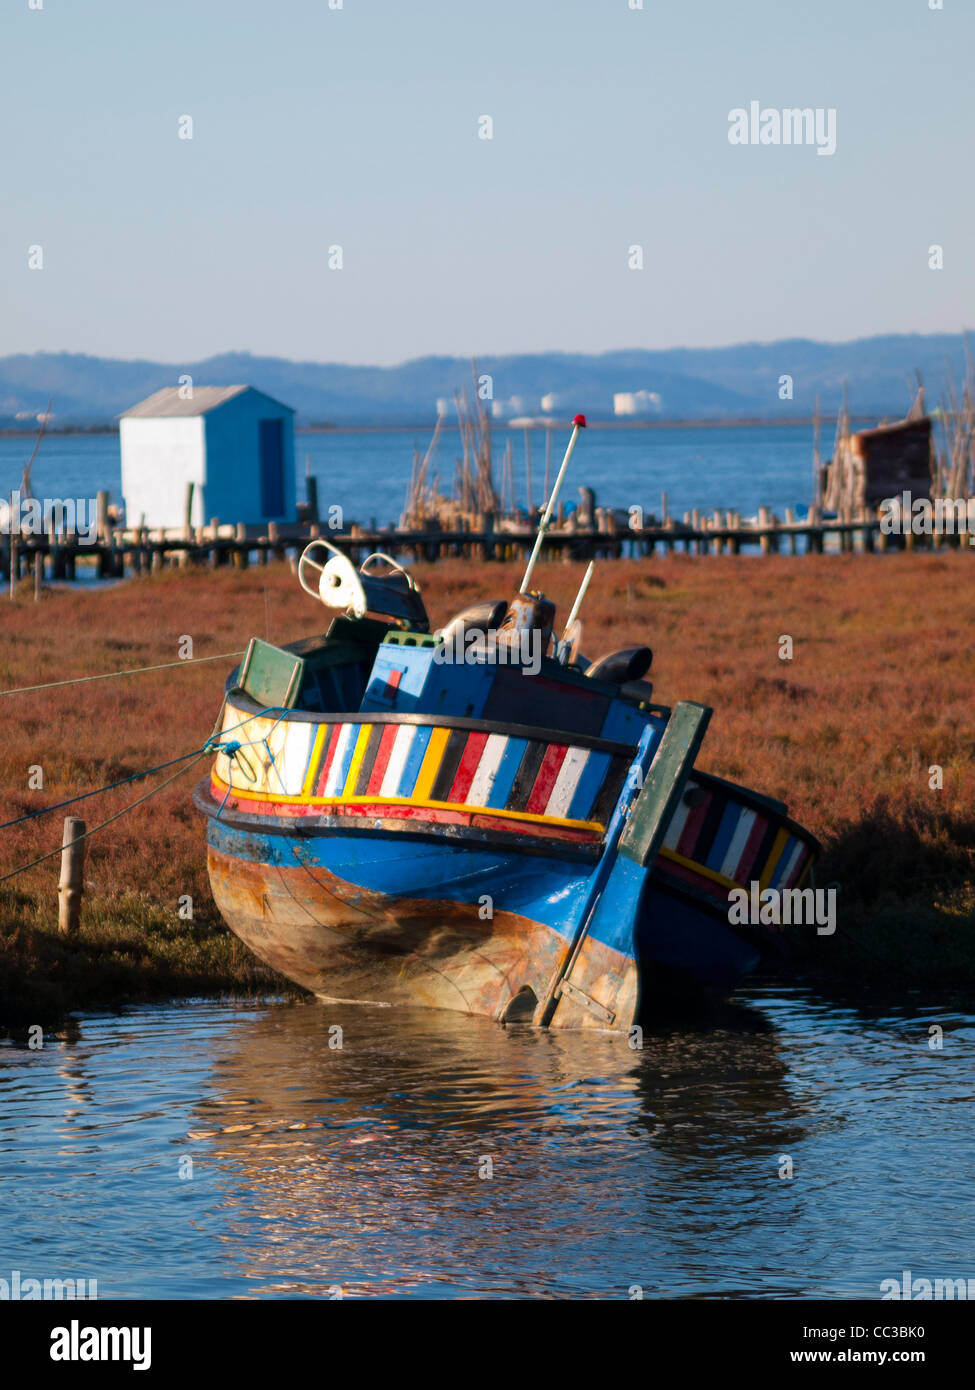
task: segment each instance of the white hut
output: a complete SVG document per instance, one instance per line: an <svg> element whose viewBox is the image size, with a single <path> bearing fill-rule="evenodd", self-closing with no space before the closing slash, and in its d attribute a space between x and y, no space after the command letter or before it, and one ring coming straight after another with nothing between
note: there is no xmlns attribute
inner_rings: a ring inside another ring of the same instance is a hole
<svg viewBox="0 0 975 1390"><path fill-rule="evenodd" d="M128 525L137 525L143 515L150 528L176 528L185 525L188 484L194 484L190 525L204 525L215 517L224 522L258 525L295 518L294 410L248 385L223 387L164 388L127 411L120 418L122 488Z"/></svg>

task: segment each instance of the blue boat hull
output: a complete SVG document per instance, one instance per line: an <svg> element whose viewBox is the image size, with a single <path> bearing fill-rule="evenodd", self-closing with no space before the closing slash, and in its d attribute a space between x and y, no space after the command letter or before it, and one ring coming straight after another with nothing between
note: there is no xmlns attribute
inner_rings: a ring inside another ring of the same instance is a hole
<svg viewBox="0 0 975 1390"><path fill-rule="evenodd" d="M698 988L726 991L757 964L761 954L714 915L654 886L649 872L625 857L588 862L559 855L453 843L441 837L359 831L296 835L232 824L211 815L208 820L209 869L216 902L229 925L262 959L321 997L383 1006L420 1004L521 1021L535 1021L585 919L589 924L573 974L586 988L567 987L551 1021L557 1026L625 1028L638 1016L641 992L677 972Z"/></svg>

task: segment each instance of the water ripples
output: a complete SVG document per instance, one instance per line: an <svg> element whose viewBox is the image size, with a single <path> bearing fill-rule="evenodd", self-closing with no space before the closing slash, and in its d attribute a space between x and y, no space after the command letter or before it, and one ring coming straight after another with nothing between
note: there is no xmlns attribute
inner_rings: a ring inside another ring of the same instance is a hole
<svg viewBox="0 0 975 1390"><path fill-rule="evenodd" d="M968 1203L973 1153L970 1123L975 1017L930 1006L871 1014L829 1003L801 989L756 987L716 1016L647 1031L642 1051L631 1051L624 1036L535 1032L449 1014L293 1005L180 1004L84 1018L70 1039L49 1039L43 1051L0 1047L0 1275L97 1277L101 1296L226 1297L315 1295L621 1297L636 1283L650 1296L878 1296L880 1281L904 1270L970 1278L975 1221ZM928 1046L934 1024L944 1030L941 1050ZM329 1045L335 1023L342 1027L342 1048Z"/></svg>

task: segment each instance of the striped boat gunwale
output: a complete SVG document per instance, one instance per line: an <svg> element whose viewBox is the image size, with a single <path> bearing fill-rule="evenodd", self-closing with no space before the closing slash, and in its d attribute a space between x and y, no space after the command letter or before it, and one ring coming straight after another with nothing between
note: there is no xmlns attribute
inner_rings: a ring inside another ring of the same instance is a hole
<svg viewBox="0 0 975 1390"><path fill-rule="evenodd" d="M198 810L210 819L246 835L258 834L303 842L325 834L349 834L366 838L386 838L392 833L409 841L492 849L504 849L528 856L554 858L590 865L597 863L603 851L602 839L595 837L583 838L527 833L524 824L518 825L510 831L474 824L484 816L472 816L467 824L388 819L371 816L306 814L302 816L264 815L243 811L215 795L209 778L204 778L193 789L192 798Z"/></svg>
<svg viewBox="0 0 975 1390"><path fill-rule="evenodd" d="M725 875L715 871L695 860L681 855L663 846L659 852L660 856L671 863L695 872L728 891L747 886L742 883ZM806 860L802 871L793 886L796 887L807 877L816 856L810 855Z"/></svg>
<svg viewBox="0 0 975 1390"><path fill-rule="evenodd" d="M402 720L345 719L336 723L300 721L291 724L262 712L240 721L241 709L225 705L224 732L240 731L241 746L229 739L227 752L218 749L212 772L214 792L263 806L268 814L305 815L311 808L345 816L357 807L387 807L387 816L442 820L473 814L520 824L526 833L603 836L619 800L633 756L627 747L606 739L598 741L622 752L498 733L496 725L470 729L470 719ZM267 751L259 778L243 785L234 774L237 751L263 741Z"/></svg>
<svg viewBox="0 0 975 1390"><path fill-rule="evenodd" d="M692 871L705 878L719 887L729 891L741 886L735 880L709 868L698 861L678 853L662 845L658 853L658 857L676 866Z"/></svg>
<svg viewBox="0 0 975 1390"><path fill-rule="evenodd" d="M603 738L459 716L360 711L335 717L316 711L271 713L240 692L225 704L226 719L272 723L264 740L268 747L267 782L274 773L281 788L237 786L232 759L213 768L213 789L240 802L263 803L267 814L299 819L312 811L346 818L360 807L388 808L389 817L444 822L474 815L521 824L524 833L603 836L618 803L635 751L632 746ZM819 841L789 816L784 803L695 768L667 830L660 853L709 881L730 888L757 879L762 889L795 886L820 851Z"/></svg>
<svg viewBox="0 0 975 1390"><path fill-rule="evenodd" d="M631 758L636 754L637 746L582 733L536 725L507 724L492 720L401 712L333 712L268 708L260 705L239 688L227 691L226 704L251 718L277 716L276 723L310 723L322 725L353 724L388 724L451 729L468 732L480 732L549 743L564 744Z"/></svg>
<svg viewBox="0 0 975 1390"><path fill-rule="evenodd" d="M712 851L720 846L722 851L728 848L728 830L732 825L750 826L753 833L740 847L735 861L747 861L746 867L754 871L767 864L779 835L786 839L778 848L784 850L788 841L801 848L809 858L817 858L822 852L822 845L808 830L790 817L784 804L732 782L695 769L690 772L687 784L665 836L664 843L667 848L711 869L730 866L712 862ZM780 856L772 856L770 879L776 880Z"/></svg>
<svg viewBox="0 0 975 1390"><path fill-rule="evenodd" d="M405 797L383 797L375 794L317 797L299 794L256 792L227 784L213 771L208 781L216 796L238 802L254 802L269 807L305 807L315 809L324 807L365 806L400 808L417 813L417 819L422 819L423 810L442 811L491 819L508 820L521 825L537 825L572 831L583 831L594 837L603 837L606 827L602 822L569 819L522 811L464 803L443 802L430 799L420 801ZM285 810L279 813L271 811L270 817L277 815L283 820L306 819L310 813L289 816Z"/></svg>
<svg viewBox="0 0 975 1390"><path fill-rule="evenodd" d="M758 812L767 819L774 816L776 822L787 829L791 835L804 841L815 857L822 853L822 844L815 835L789 815L786 804L714 774L705 772L695 767L690 773L685 793L696 784L744 805L749 809Z"/></svg>
<svg viewBox="0 0 975 1390"><path fill-rule="evenodd" d="M696 910L707 915L724 926L736 936L746 941L754 942L758 939L766 941L780 937L781 933L774 926L746 923L730 923L728 919L728 902L713 891L717 886L699 878L695 880L689 873L681 875L678 865L667 865L667 871L656 875L654 882L654 889L665 897L692 904Z"/></svg>
<svg viewBox="0 0 975 1390"><path fill-rule="evenodd" d="M726 902L731 891L756 883L761 891L771 887L778 891L794 888L804 882L820 848L814 836L788 817L785 805L726 780L694 771L689 775L687 787L666 830L660 852L661 874L686 885L691 882L710 900Z"/></svg>
<svg viewBox="0 0 975 1390"><path fill-rule="evenodd" d="M663 891L692 899L700 905L709 908L714 915L727 924L729 897L732 890L742 890L745 885L664 847L659 852L655 886ZM816 857L810 853L792 887L793 890L800 890L810 874ZM738 931L738 923L732 928Z"/></svg>

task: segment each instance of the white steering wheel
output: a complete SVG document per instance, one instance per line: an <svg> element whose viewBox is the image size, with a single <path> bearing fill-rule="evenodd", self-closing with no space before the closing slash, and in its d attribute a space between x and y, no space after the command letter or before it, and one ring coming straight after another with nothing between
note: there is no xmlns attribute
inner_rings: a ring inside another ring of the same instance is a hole
<svg viewBox="0 0 975 1390"><path fill-rule="evenodd" d="M305 549L299 558L297 576L303 590L329 607L351 609L358 618L366 612L366 599L362 584L350 560L335 547L323 539L315 539Z"/></svg>
<svg viewBox="0 0 975 1390"><path fill-rule="evenodd" d="M336 548L324 540L314 539L304 550L299 557L298 566L298 579L303 590L311 596L316 598L320 597L319 587L320 583L320 578L326 568L326 561L318 561L311 557L319 551L330 552L332 556L344 558ZM315 578L313 583L309 583L308 576L310 571L314 572Z"/></svg>
<svg viewBox="0 0 975 1390"><path fill-rule="evenodd" d="M351 561L334 546L323 539L314 539L303 551L298 562L298 578L302 589L328 607L350 611L357 617L364 617L369 607L365 581L372 577L367 571L378 560L406 579L409 589L418 592L418 587L412 576L390 556L380 552L369 555L357 573Z"/></svg>
<svg viewBox="0 0 975 1390"><path fill-rule="evenodd" d="M411 574L391 556L383 552L374 552L365 559L360 568L360 574L367 575L367 569L373 562L378 560L384 562L393 571L403 576L412 590L418 591L418 585Z"/></svg>

